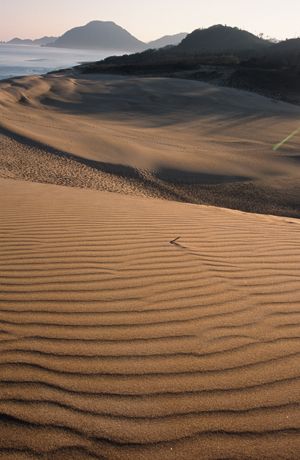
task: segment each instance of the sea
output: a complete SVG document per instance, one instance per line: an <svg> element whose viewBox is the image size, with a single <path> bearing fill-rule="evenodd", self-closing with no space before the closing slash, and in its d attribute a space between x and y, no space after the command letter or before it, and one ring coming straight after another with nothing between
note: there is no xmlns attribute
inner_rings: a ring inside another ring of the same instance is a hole
<svg viewBox="0 0 300 460"><path fill-rule="evenodd" d="M45 47L38 46L18 45L0 44L0 80L19 76L38 75L46 74L51 71L62 69L71 68L81 63L98 61L112 55L119 55L124 53L118 52L107 52L91 50L84 50L68 49Z"/></svg>

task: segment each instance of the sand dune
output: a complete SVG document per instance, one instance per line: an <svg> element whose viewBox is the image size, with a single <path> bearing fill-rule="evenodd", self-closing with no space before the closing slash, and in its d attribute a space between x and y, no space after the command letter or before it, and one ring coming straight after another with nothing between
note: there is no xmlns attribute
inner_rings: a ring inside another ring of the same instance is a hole
<svg viewBox="0 0 300 460"><path fill-rule="evenodd" d="M1 458L135 458L198 458L299 458L299 426L300 280L299 276L300 246L299 220L250 214L223 209L40 184L33 184L1 179L2 220L0 225L2 258L0 267L1 287ZM169 244L178 235L177 243Z"/></svg>
<svg viewBox="0 0 300 460"><path fill-rule="evenodd" d="M296 135L275 152L271 148L299 127L300 108L253 94L228 88L215 87L199 82L161 78L144 79L112 76L81 76L73 73L69 75L30 77L4 81L0 84L0 144L5 154L0 156L0 176L48 183L129 193L225 207L261 213L300 217L299 202L300 185L299 141Z"/></svg>
<svg viewBox="0 0 300 460"><path fill-rule="evenodd" d="M299 124L299 108L246 93L185 81L158 79L84 78L71 75L26 78L5 81L0 84L0 144L1 148L0 183L1 216L0 229L0 458L5 460L168 459L186 460L227 459L299 459L300 445L300 308L300 220L289 216L298 215L298 187L299 167L296 136L275 153L271 147L289 134ZM202 201L240 208L247 205L252 213L198 204ZM274 210L279 216L253 213Z"/></svg>
<svg viewBox="0 0 300 460"><path fill-rule="evenodd" d="M29 77L2 82L0 87L1 115L0 121L2 127L53 147L62 152L74 154L94 161L157 169L169 168L187 171L239 175L256 178L277 174L285 167L277 161L288 156L298 155L298 142L293 139L275 156L271 148L299 126L300 108L250 93L233 89L216 87L199 82L161 78L144 79L107 76L85 77L72 75L64 76Z"/></svg>

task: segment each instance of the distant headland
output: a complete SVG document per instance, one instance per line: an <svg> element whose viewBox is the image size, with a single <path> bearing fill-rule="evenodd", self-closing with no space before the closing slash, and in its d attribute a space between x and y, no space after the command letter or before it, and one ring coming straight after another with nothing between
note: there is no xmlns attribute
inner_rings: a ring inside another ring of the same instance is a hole
<svg viewBox="0 0 300 460"><path fill-rule="evenodd" d="M35 40L15 38L3 44L18 45L27 45L53 47L57 48L78 49L112 51L134 52L143 51L150 48L158 48L177 45L188 35L184 32L173 35L167 35L148 43L141 41L136 38L123 28L110 21L93 21L83 26L76 27L69 30L59 37L45 37Z"/></svg>

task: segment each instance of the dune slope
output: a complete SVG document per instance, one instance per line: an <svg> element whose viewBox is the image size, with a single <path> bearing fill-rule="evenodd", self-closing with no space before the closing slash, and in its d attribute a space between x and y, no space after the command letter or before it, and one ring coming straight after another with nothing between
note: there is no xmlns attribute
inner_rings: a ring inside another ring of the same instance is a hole
<svg viewBox="0 0 300 460"><path fill-rule="evenodd" d="M173 79L100 76L82 76L72 73L6 80L0 83L0 455L5 460L162 460L216 460L299 459L300 444L299 375L300 363L300 231L299 182L300 169L298 132L277 150L271 148L299 127L300 108L241 91Z"/></svg>
<svg viewBox="0 0 300 460"><path fill-rule="evenodd" d="M84 76L74 73L31 77L3 81L0 85L0 176L81 187L111 190L110 182L126 182L128 186L122 187L122 193L134 193L196 203L220 206L262 213L300 217L299 195L300 191L299 134L293 136L276 151L272 148L297 129L300 123L300 107L234 89L217 87L203 83L176 79L109 76Z"/></svg>
<svg viewBox="0 0 300 460"><path fill-rule="evenodd" d="M1 262L0 267L1 297L0 320L0 456L4 459L191 459L298 459L300 447L299 405L300 319L300 236L298 220L160 200L6 179L0 179L2 214L0 225Z"/></svg>

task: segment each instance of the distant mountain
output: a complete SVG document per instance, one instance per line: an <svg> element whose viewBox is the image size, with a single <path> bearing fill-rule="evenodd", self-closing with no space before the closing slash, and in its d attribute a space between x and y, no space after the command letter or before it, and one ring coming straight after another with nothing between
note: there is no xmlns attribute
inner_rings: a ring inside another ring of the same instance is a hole
<svg viewBox="0 0 300 460"><path fill-rule="evenodd" d="M24 40L17 38L15 38L13 39L8 42L6 42L6 44L19 45L31 45L33 44L33 40L28 39L24 39Z"/></svg>
<svg viewBox="0 0 300 460"><path fill-rule="evenodd" d="M7 44L20 45L28 45L41 46L46 45L55 41L56 39L57 41L57 37L49 37L45 36L45 37L38 39L34 40L26 39L23 40L18 38L15 38L6 43Z"/></svg>
<svg viewBox="0 0 300 460"><path fill-rule="evenodd" d="M32 42L36 45L45 46L48 44L52 43L57 40L58 37L49 37L45 36L45 37L38 39L37 39Z"/></svg>
<svg viewBox="0 0 300 460"><path fill-rule="evenodd" d="M155 49L162 48L168 46L177 46L187 35L187 33L181 33L173 35L167 35L148 43L147 44L137 39L124 29L112 22L93 21L84 26L73 28L68 31L60 37L44 37L36 40L15 38L5 43L16 45L29 45L78 49L92 49L108 51L113 51L136 52L143 51L150 48Z"/></svg>
<svg viewBox="0 0 300 460"><path fill-rule="evenodd" d="M168 35L164 36L161 38L147 43L147 47L150 48L155 49L164 47L170 45L178 45L187 35L187 33L178 33L180 34L172 35L173 36Z"/></svg>
<svg viewBox="0 0 300 460"><path fill-rule="evenodd" d="M218 53L222 52L231 53L236 53L240 51L260 49L272 46L270 42L254 35L244 30L241 30L236 27L232 27L220 25L215 25L205 29L197 29L187 35L177 47L179 52L185 52L192 53L196 52L211 53Z"/></svg>
<svg viewBox="0 0 300 460"><path fill-rule="evenodd" d="M53 47L79 49L90 49L108 51L114 51L135 52L143 50L146 48L146 44L134 37L124 29L112 22L93 21L84 26L74 28L68 31L60 37L53 43L49 44L45 46Z"/></svg>
<svg viewBox="0 0 300 460"><path fill-rule="evenodd" d="M172 67L172 71L179 70L191 70L202 64L206 65L210 63L219 64L229 64L234 65L239 62L262 56L267 49L275 45L267 40L258 37L244 30L241 30L236 27L229 27L221 25L215 25L205 29L198 29L187 35L177 46L169 45L158 48L153 48L153 42L148 43L148 49L137 53L120 56L111 56L98 63L94 69L96 71L103 69L107 66L116 66L116 72L118 66L124 66L120 71L134 72L133 66L138 71L142 72L156 70L160 66L161 71L168 72ZM90 65L89 70L92 70Z"/></svg>

